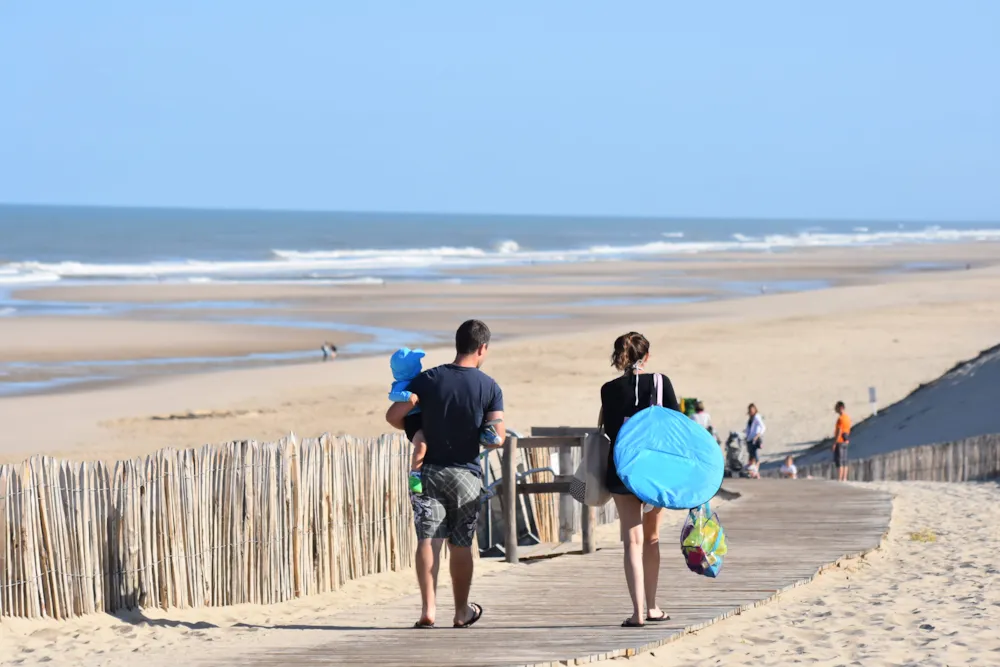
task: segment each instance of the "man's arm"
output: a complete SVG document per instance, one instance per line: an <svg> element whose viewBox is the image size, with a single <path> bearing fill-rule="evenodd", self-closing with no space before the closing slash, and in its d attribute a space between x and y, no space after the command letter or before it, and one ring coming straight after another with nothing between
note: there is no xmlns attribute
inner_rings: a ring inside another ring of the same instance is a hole
<svg viewBox="0 0 1000 667"><path fill-rule="evenodd" d="M486 422L497 421L495 428L501 443L505 442L507 436L505 423L503 422L504 416L503 394L501 388L494 380L492 394L486 408L484 417Z"/></svg>
<svg viewBox="0 0 1000 667"><path fill-rule="evenodd" d="M399 430L404 430L404 419L418 404L419 400L417 394L411 393L408 402L394 402L387 411L386 416L386 420L390 425Z"/></svg>
<svg viewBox="0 0 1000 667"><path fill-rule="evenodd" d="M485 421L490 422L496 421L497 422L494 426L500 439L501 443L497 448L502 447L502 444L506 439L506 428L503 421L504 417L503 411L494 411L486 413L485 417Z"/></svg>

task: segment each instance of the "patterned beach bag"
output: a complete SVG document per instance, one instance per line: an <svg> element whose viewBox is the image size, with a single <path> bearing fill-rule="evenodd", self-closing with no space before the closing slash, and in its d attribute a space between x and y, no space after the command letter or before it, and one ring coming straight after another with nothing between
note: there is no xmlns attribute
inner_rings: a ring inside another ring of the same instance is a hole
<svg viewBox="0 0 1000 667"><path fill-rule="evenodd" d="M723 566L723 557L728 553L725 533L717 514L712 511L708 502L696 508L691 509L681 531L681 550L688 568L695 573L713 578L717 577Z"/></svg>
<svg viewBox="0 0 1000 667"><path fill-rule="evenodd" d="M611 500L611 494L607 487L606 479L610 452L610 442L603 429L587 435L583 448L581 462L577 470L570 481L570 495L581 504L594 507L602 506Z"/></svg>

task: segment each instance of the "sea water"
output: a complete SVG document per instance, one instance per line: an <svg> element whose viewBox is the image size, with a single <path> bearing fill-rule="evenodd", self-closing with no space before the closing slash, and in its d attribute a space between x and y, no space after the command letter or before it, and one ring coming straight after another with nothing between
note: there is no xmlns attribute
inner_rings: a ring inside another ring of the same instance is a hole
<svg viewBox="0 0 1000 667"><path fill-rule="evenodd" d="M534 263L561 263L600 260L682 257L724 251L778 251L803 247L834 247L1000 240L1000 224L872 222L658 218L564 217L145 209L21 206L0 205L0 286L22 286L70 282L282 282L363 283L390 280L440 280L443 269L484 268Z"/></svg>

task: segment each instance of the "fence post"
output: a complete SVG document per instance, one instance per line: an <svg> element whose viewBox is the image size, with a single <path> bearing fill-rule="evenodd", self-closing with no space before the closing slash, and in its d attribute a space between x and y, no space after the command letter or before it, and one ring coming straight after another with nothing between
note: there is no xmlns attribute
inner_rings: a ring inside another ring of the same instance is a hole
<svg viewBox="0 0 1000 667"><path fill-rule="evenodd" d="M595 511L595 507L583 506L581 513L582 535L582 553L589 554L596 551L596 536L594 530L594 526L596 522Z"/></svg>
<svg viewBox="0 0 1000 667"><path fill-rule="evenodd" d="M575 518L575 500L567 493L560 493L559 498L559 542L570 542L576 531ZM558 453L559 475L574 475L573 464L573 455L571 447L560 447Z"/></svg>
<svg viewBox="0 0 1000 667"><path fill-rule="evenodd" d="M518 563L517 514L517 486L516 473L517 437L512 436L507 438L503 446L502 477L503 500L502 509L504 523L505 539L504 545L506 563Z"/></svg>

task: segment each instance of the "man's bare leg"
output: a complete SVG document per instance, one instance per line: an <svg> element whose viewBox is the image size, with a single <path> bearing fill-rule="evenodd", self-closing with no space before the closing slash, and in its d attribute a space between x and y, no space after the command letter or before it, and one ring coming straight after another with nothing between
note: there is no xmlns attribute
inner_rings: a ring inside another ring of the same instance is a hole
<svg viewBox="0 0 1000 667"><path fill-rule="evenodd" d="M455 611L454 624L465 624L473 618L476 612L469 604L469 599L474 567L474 561L471 547L460 547L449 544L449 561L455 605Z"/></svg>
<svg viewBox="0 0 1000 667"><path fill-rule="evenodd" d="M416 552L416 573L421 593L422 607L420 624L434 624L436 617L436 593L438 574L440 562L440 551L444 540L438 539L424 539L418 541Z"/></svg>

